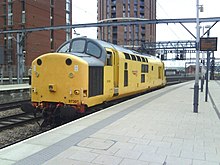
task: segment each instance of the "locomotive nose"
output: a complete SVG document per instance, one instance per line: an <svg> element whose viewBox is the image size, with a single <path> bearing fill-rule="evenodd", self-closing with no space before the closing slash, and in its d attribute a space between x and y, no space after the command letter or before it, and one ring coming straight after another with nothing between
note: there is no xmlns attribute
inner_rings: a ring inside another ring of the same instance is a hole
<svg viewBox="0 0 220 165"><path fill-rule="evenodd" d="M67 104L79 103L83 96L88 96L86 95L87 91L86 86L84 79L88 76L80 76L87 74L87 63L83 61L79 58L68 54L62 54L50 53L41 56L33 62L32 67L33 68L32 73L32 81L33 79L32 88L32 101L37 102L59 102Z"/></svg>

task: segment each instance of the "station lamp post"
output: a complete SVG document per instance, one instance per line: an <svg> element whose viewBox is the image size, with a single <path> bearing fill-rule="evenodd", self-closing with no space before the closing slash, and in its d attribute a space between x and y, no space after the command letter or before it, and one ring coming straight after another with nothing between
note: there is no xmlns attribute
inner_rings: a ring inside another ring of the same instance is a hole
<svg viewBox="0 0 220 165"><path fill-rule="evenodd" d="M208 98L208 87L209 75L210 61L210 51L207 51L207 62L206 77L206 83L205 98L205 102L207 102ZM210 26L208 25L204 27L207 28L208 28L207 36L209 39L210 31Z"/></svg>
<svg viewBox="0 0 220 165"><path fill-rule="evenodd" d="M200 25L199 18L199 11L203 12L203 6L199 5L199 0L196 0L196 67L195 76L194 93L194 100L193 104L194 108L193 111L194 113L198 113L198 109L199 93L199 59L200 49L199 51L200 45L199 46L200 38L200 30L199 23Z"/></svg>

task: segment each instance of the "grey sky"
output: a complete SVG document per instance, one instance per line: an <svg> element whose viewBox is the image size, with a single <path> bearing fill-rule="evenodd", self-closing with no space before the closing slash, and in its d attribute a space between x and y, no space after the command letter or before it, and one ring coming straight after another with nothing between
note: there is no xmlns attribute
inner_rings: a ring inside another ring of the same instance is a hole
<svg viewBox="0 0 220 165"><path fill-rule="evenodd" d="M196 0L157 0L157 19L178 18L196 18ZM82 23L97 22L97 0L73 0L73 23ZM181 40L192 40L194 39L181 25L177 24L171 24L167 25L157 25L157 41ZM200 0L200 5L203 5L204 9L204 13L200 13L200 17L204 18L207 17L220 17L219 7L220 5L220 0ZM85 29L76 29L77 33L83 36L87 36L92 38L96 38L96 28L89 28ZM218 41L220 38L220 23L217 23L212 29L210 33L210 37L218 37ZM196 24L184 24L196 36ZM218 44L218 49L219 51L215 53L215 57L216 56L220 57L220 40ZM205 23L207 24L201 23L201 28L207 25L211 25L214 23ZM202 34L202 29L201 32Z"/></svg>

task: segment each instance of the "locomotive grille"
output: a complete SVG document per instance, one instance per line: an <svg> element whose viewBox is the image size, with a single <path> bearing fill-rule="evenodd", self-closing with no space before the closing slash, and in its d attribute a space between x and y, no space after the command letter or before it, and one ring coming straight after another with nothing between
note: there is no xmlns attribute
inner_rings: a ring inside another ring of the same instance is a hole
<svg viewBox="0 0 220 165"><path fill-rule="evenodd" d="M103 77L104 79L103 70L103 66L90 66L89 69L89 97L90 97L103 94Z"/></svg>

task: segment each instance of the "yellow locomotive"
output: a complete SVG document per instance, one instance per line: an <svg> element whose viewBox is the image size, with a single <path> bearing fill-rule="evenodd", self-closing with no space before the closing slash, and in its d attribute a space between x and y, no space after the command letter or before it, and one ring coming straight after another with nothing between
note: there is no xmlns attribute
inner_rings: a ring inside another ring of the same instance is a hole
<svg viewBox="0 0 220 165"><path fill-rule="evenodd" d="M139 93L154 88L163 87L166 83L166 79L164 73L164 63L156 57L148 55L142 55L134 51L126 49L116 45L99 40L80 37L66 42L54 53L50 53L40 56L32 62L32 73L31 86L32 90L31 99L35 111L40 111L43 115L47 123L52 123L59 119L66 118L72 116L76 113L84 113L87 107L90 107L101 103Z"/></svg>

